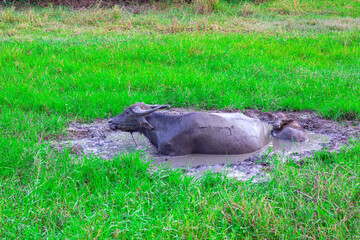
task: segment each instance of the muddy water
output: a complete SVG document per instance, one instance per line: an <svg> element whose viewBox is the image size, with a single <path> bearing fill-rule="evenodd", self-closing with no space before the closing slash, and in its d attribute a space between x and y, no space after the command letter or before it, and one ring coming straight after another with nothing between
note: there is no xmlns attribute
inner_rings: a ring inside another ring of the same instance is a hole
<svg viewBox="0 0 360 240"><path fill-rule="evenodd" d="M68 144L74 146L80 146L82 150L85 154L95 154L106 158L110 158L118 154L134 151L143 151L146 155L146 160L152 160L152 163L156 165L168 165L173 168L186 167L195 167L205 165L216 165L223 164L228 165L242 161L254 155L261 153L276 153L285 156L295 152L302 152L320 149L323 143L327 141L327 136L319 134L308 133L310 140L302 143L295 143L273 139L272 139L270 143L263 148L255 152L245 154L233 155L220 155L198 154L193 154L189 155L172 157L159 155L157 149L149 142L147 138L140 134L134 133L132 137L130 133L118 132L110 132L102 139L95 141L91 138L86 138L69 141Z"/></svg>
<svg viewBox="0 0 360 240"><path fill-rule="evenodd" d="M285 157L293 153L300 153L315 150L319 150L327 140L329 136L308 132L309 141L302 143L295 143L273 139L263 148L255 152L237 155L220 155L194 154L183 156L177 156L173 157L160 155L155 147L143 135L136 133L132 134L119 131L115 132L108 130L106 124L101 123L99 124L79 125L69 129L69 133L73 134L71 140L61 142L60 148L67 146L73 149L77 155L83 155L94 154L105 158L110 159L116 155L133 151L143 151L145 154L145 159L152 162L155 166L161 166L173 168L183 168L188 174L197 178L203 175L205 172L222 173L230 177L243 181L251 179L254 182L260 182L267 181L268 177L268 173L266 173L266 168L261 164L256 163L259 158L262 154L276 154Z"/></svg>
<svg viewBox="0 0 360 240"><path fill-rule="evenodd" d="M195 167L203 165L218 165L222 164L229 165L242 161L260 153L275 153L284 156L297 152L302 152L315 150L319 150L322 144L327 141L327 136L319 134L308 133L309 135L309 141L301 143L295 143L273 139L272 139L270 143L263 148L255 152L245 154L229 155L221 155L199 154L194 154L182 156L168 157L170 156L154 156L152 161L155 165L164 164L168 164L171 168L188 167Z"/></svg>

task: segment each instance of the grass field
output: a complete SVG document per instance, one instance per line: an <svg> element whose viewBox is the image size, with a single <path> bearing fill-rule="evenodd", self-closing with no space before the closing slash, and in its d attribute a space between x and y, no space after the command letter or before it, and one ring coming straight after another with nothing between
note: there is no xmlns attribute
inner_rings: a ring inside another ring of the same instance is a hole
<svg viewBox="0 0 360 240"><path fill-rule="evenodd" d="M150 171L152 166L142 161L141 153L135 153L108 161L95 157L79 162L71 158L69 151L59 152L50 148L48 141L64 134L68 123L72 121L90 121L96 118L106 118L119 114L126 106L139 101L156 104L169 104L175 107L193 107L197 109L234 109L255 108L265 110L313 110L327 118L360 120L360 68L359 1L295 1L276 0L259 4L220 2L207 14L199 14L199 6L191 5L169 6L161 3L138 7L141 14L133 14L133 8L88 9L74 10L59 7L17 9L12 7L0 8L0 237L26 239L49 238L89 238L93 239L120 238L196 238L260 238L264 239L355 238L360 237L360 144L356 139L338 153L320 152L300 166L293 162L281 163L274 159L274 168L269 183L258 185L209 174L202 179L195 180L179 171Z"/></svg>

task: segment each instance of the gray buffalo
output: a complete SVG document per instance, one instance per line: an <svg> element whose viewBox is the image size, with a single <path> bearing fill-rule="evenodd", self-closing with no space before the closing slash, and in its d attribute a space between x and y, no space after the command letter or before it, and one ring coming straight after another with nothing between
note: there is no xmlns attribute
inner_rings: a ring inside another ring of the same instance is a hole
<svg viewBox="0 0 360 240"><path fill-rule="evenodd" d="M174 115L176 114L167 114L155 111L162 109L171 107L167 105L148 105L144 103L136 103L129 107L122 113L109 121L109 125L112 130L118 129L122 131L131 132L139 132L146 136L157 148L161 154L173 156L184 155L195 153L206 154L241 154L253 152L262 148L270 142L270 132L264 123L257 119L250 118L240 113L216 113L196 112Z"/></svg>

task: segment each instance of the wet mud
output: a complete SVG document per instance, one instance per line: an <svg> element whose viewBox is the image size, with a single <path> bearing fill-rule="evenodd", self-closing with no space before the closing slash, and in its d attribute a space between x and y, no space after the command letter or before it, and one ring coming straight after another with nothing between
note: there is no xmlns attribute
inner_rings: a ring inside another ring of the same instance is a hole
<svg viewBox="0 0 360 240"><path fill-rule="evenodd" d="M155 147L149 142L147 138L137 133L132 134L124 132L110 130L107 123L108 120L96 120L90 124L71 123L67 131L67 136L61 140L52 141L51 143L56 149L60 150L65 147L70 148L74 156L81 156L94 154L110 160L116 155L126 152L137 151L143 151L146 160L152 162L154 166L162 166L172 168L183 168L189 175L197 177L202 175L205 171L221 172L230 177L236 178L240 180L247 180L251 179L255 182L265 182L272 165L262 159L268 159L276 155L279 158L286 161L289 157L299 161L303 158L313 155L317 151L325 149L329 151L335 151L339 150L341 146L348 143L349 138L359 138L360 130L359 122L351 121L336 122L332 120L324 119L320 117L315 113L311 111L301 111L299 112L283 112L288 118L296 120L308 132L309 140L305 142L295 143L274 139L262 149L252 153L236 155L218 155L196 154L172 157L160 155ZM249 117L258 118L271 126L272 121L267 114L257 110L246 110L242 112ZM163 111L169 114L181 114L192 111L188 109L172 108L174 109ZM226 112L224 111L211 111L214 112Z"/></svg>

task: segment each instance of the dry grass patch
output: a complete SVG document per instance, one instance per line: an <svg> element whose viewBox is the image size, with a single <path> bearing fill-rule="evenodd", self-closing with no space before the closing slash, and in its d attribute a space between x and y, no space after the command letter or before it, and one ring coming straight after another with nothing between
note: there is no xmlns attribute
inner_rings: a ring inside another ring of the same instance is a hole
<svg viewBox="0 0 360 240"><path fill-rule="evenodd" d="M220 0L194 0L191 2L193 2L195 9L196 13L205 14L207 14L213 11L214 11L218 4L219 4Z"/></svg>
<svg viewBox="0 0 360 240"><path fill-rule="evenodd" d="M53 34L53 33L66 35L73 34L98 34L102 35L112 33L147 33L151 32L166 33L193 32L212 32L221 33L244 32L256 32L274 34L290 31L301 33L310 33L334 31L348 31L359 30L360 22L360 18L343 17L345 18L313 18L303 17L297 18L290 16L279 18L269 18L271 19L258 18L252 8L247 9L245 4L245 10L238 15L225 15L213 13L206 15L201 15L182 10L175 12L160 12L151 9L146 12L138 14L134 14L129 10L116 6L110 9L85 9L78 11L73 11L54 9L48 9L39 11L31 9L21 12L17 11L13 8L6 8L1 10L0 18L3 22L1 36L14 35Z"/></svg>

